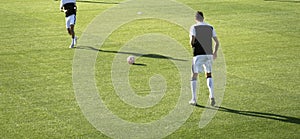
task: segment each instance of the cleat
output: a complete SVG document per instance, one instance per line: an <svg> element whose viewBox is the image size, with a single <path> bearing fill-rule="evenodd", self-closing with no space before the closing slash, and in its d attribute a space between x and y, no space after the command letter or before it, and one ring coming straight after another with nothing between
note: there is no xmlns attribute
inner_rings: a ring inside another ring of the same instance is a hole
<svg viewBox="0 0 300 139"><path fill-rule="evenodd" d="M216 103L214 98L211 98L210 102L211 106L214 106L215 104Z"/></svg>
<svg viewBox="0 0 300 139"><path fill-rule="evenodd" d="M195 105L193 106L197 105L197 102L194 100L190 100L189 103L191 105Z"/></svg>
<svg viewBox="0 0 300 139"><path fill-rule="evenodd" d="M70 48L74 48L74 44L72 44L68 47Z"/></svg>

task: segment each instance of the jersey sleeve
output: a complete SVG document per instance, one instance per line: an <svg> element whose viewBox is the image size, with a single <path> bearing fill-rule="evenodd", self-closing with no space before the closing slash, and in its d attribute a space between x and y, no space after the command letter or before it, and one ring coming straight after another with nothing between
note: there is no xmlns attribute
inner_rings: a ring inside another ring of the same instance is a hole
<svg viewBox="0 0 300 139"><path fill-rule="evenodd" d="M190 36L196 36L196 33L194 25L190 27Z"/></svg>
<svg viewBox="0 0 300 139"><path fill-rule="evenodd" d="M60 10L63 9L63 0L61 0L60 3L60 7L59 8Z"/></svg>
<svg viewBox="0 0 300 139"><path fill-rule="evenodd" d="M212 37L216 37L217 35L215 29L213 27L212 32Z"/></svg>

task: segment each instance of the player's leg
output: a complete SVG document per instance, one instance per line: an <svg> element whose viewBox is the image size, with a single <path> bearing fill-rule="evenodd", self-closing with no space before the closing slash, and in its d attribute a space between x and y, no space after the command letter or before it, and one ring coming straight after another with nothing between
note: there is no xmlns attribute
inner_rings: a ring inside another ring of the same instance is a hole
<svg viewBox="0 0 300 139"><path fill-rule="evenodd" d="M189 102L190 104L195 105L197 104L197 95L196 97L197 89L197 79L198 73L192 73L191 86L192 98Z"/></svg>
<svg viewBox="0 0 300 139"><path fill-rule="evenodd" d="M214 92L214 83L212 77L212 58L210 59L209 57L209 59L204 66L205 68L206 75L207 85L209 92L209 97L211 101L211 105L213 106L215 105Z"/></svg>
<svg viewBox="0 0 300 139"><path fill-rule="evenodd" d="M70 16L69 16L65 18L66 29L67 29L69 35L71 35L72 34L71 29L71 28L70 24L71 20Z"/></svg>
<svg viewBox="0 0 300 139"><path fill-rule="evenodd" d="M188 102L192 105L196 105L197 103L197 95L196 97L197 89L197 79L199 71L201 68L199 61L199 57L195 56L197 57L193 57L192 71L192 75L190 83L191 83L191 85L192 99Z"/></svg>
<svg viewBox="0 0 300 139"><path fill-rule="evenodd" d="M74 27L75 26L71 27L71 20L72 20L71 16L67 16L69 17L66 17L66 27L69 35L73 36L74 32L73 31ZM73 48L74 46L73 41L72 41L70 46L69 47L69 48Z"/></svg>
<svg viewBox="0 0 300 139"><path fill-rule="evenodd" d="M76 38L74 29L75 25L71 24L70 27L71 27L70 30L71 34L70 34L72 38L72 44L76 45L74 44L76 44L76 39L78 38Z"/></svg>
<svg viewBox="0 0 300 139"><path fill-rule="evenodd" d="M75 37L74 26L73 24L69 26L71 27L70 30L70 34L72 37L73 39Z"/></svg>
<svg viewBox="0 0 300 139"><path fill-rule="evenodd" d="M71 35L72 35L71 28L67 28L68 34Z"/></svg>
<svg viewBox="0 0 300 139"><path fill-rule="evenodd" d="M76 39L77 39L75 35L74 26L75 28L76 17L75 15L71 15L67 17L66 18L66 27L68 32L71 37L72 41L71 40L71 44L69 48L73 48L76 43Z"/></svg>
<svg viewBox="0 0 300 139"><path fill-rule="evenodd" d="M70 18L70 31L69 32L71 36L72 40L71 46L72 45L73 47L76 43L77 37L75 35L75 31L74 31L76 19L76 15L71 15Z"/></svg>
<svg viewBox="0 0 300 139"><path fill-rule="evenodd" d="M210 92L209 97L210 98L214 98L214 89L213 91L214 87L213 89L213 83L212 74L210 73L206 73L207 84L208 90L209 88L209 94Z"/></svg>
<svg viewBox="0 0 300 139"><path fill-rule="evenodd" d="M206 73L207 82L207 86L209 90L209 96L212 107L213 106L215 105L214 90L214 85L212 77L212 74L210 73Z"/></svg>

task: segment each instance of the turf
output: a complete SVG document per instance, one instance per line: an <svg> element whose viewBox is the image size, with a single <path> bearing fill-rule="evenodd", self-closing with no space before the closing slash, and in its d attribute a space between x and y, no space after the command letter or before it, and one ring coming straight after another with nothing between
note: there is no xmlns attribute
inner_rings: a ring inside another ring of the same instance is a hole
<svg viewBox="0 0 300 139"><path fill-rule="evenodd" d="M192 114L182 126L165 138L300 138L300 110L299 103L300 81L299 62L300 43L299 39L300 34L299 1L259 0L246 0L242 1L232 0L179 0L178 2L185 4L194 9L204 11L206 20L216 28L226 62L226 89L222 103L217 113L210 123L203 128L199 128L199 120L205 109L213 109L204 107L208 95L202 74L199 79L201 88L198 92L198 101L202 107L194 107ZM85 117L77 102L73 87L72 72L75 49L69 49L70 38L67 34L64 24L64 14L59 12L59 1L25 0L11 0L7 2L1 2L0 15L0 61L0 122L1 138L110 138L95 128ZM99 50L96 45L89 49L97 54L95 69L95 78L99 94L109 109L116 115L127 121L139 123L145 123L157 120L166 115L175 107L180 94L180 76L174 62L188 62L189 57L185 57L180 60L169 60L176 57L165 54L155 47L163 44L159 41L153 42L153 52L141 56L136 61L141 65L131 66L128 74L129 82L134 92L139 96L146 96L150 94L151 86L155 89L161 87L156 82L167 84L166 93L155 106L146 108L138 108L130 106L119 98L112 83L111 76L115 56L124 57L131 54L139 54L143 53L123 46L124 44L133 45L140 42L136 39L131 40L131 38L148 33L165 34L174 38L191 54L188 44L188 32L183 28L164 20L156 19L144 19L130 22L121 26L108 37ZM81 37L85 30L97 15L114 6L122 5L121 1L113 0L91 1L78 1L78 11L76 29L77 36ZM120 54L119 50L130 53Z"/></svg>

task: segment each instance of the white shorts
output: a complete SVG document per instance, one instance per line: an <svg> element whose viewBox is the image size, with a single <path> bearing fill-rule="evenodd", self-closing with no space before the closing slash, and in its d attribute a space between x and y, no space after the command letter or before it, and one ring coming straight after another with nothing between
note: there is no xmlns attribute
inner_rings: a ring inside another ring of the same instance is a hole
<svg viewBox="0 0 300 139"><path fill-rule="evenodd" d="M66 17L66 28L70 28L71 25L75 25L76 20L76 16L73 14L74 15L69 15L71 16Z"/></svg>
<svg viewBox="0 0 300 139"><path fill-rule="evenodd" d="M198 55L193 57L192 70L193 73L203 73L204 70L207 73L211 73L212 71L213 55Z"/></svg>

